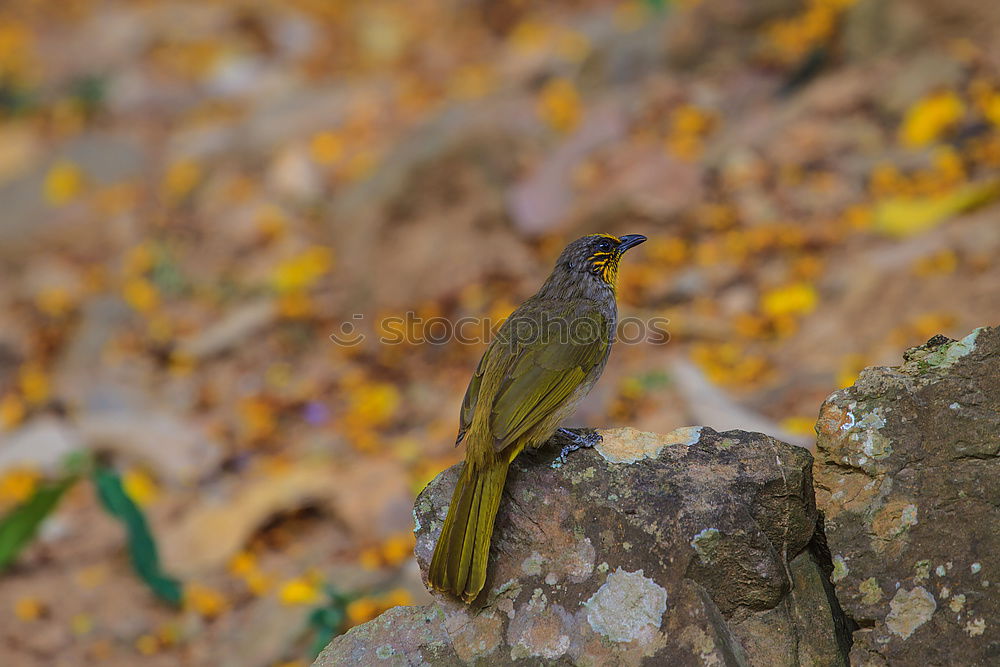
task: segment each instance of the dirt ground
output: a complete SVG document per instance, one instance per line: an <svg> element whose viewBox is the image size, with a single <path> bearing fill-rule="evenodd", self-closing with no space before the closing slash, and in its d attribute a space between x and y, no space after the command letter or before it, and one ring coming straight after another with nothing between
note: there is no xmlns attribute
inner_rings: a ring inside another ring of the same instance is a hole
<svg viewBox="0 0 1000 667"><path fill-rule="evenodd" d="M103 511L88 480L76 485L0 580L0 665L306 665L317 633L308 616L322 606L343 630L392 606L426 599L412 556L412 499L428 480L463 456L453 445L461 397L484 343L448 338L456 321L493 326L539 286L562 246L585 232L644 233L650 240L624 258L618 288L620 313L635 324L573 422L664 431L690 424L763 430L809 447L820 402L866 366L896 364L904 350L940 333L955 338L1000 318L1000 79L999 14L984 3L850 0L469 1L361 2L330 0L219 2L80 0L57 3L5 0L0 14L0 512L7 512L64 472L68 453L88 450L113 465L148 518L166 572L184 583L184 604L178 609L159 601L132 571L121 525ZM662 320L670 336L643 335Z"/></svg>

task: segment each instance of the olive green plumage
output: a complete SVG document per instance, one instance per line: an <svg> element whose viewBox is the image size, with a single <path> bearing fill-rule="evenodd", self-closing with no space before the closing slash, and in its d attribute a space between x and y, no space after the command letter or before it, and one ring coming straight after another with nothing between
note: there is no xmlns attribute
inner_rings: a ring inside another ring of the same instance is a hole
<svg viewBox="0 0 1000 667"><path fill-rule="evenodd" d="M580 238L563 250L554 269L542 288L513 312L490 343L471 380L462 405L457 442L466 442L466 463L453 494L449 510L427 574L431 586L472 602L484 587L493 527L510 463L525 448L536 447L547 441L598 380L607 362L614 336L617 314L614 287L620 255L646 238L635 234L620 238L599 234Z"/></svg>

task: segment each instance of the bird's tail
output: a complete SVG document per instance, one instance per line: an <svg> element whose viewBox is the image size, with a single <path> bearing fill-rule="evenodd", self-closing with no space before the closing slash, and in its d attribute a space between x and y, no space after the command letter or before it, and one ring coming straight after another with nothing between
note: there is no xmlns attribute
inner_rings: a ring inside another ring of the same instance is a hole
<svg viewBox="0 0 1000 667"><path fill-rule="evenodd" d="M482 467L466 464L455 488L442 531L435 548L428 574L429 583L435 589L451 593L470 603L476 598L485 584L489 551L494 524L510 462L502 458Z"/></svg>

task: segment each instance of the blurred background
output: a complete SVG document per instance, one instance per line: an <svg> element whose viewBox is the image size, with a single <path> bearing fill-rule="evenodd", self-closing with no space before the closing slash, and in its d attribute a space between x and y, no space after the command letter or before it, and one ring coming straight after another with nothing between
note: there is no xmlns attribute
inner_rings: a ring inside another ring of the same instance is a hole
<svg viewBox="0 0 1000 667"><path fill-rule="evenodd" d="M5 0L0 7L0 509L0 661L4 665L307 665L314 646L393 605L425 600L412 556L412 501L424 484L463 455L453 447L459 403L483 345L421 342L418 323L408 344L378 344L386 317L502 318L540 285L563 245L586 232L643 233L651 239L623 261L618 292L622 316L669 318L670 341L617 345L605 376L574 419L580 424L664 431L690 424L767 431L808 447L819 404L866 366L897 363L904 350L940 333L956 338L1000 318L1000 74L1000 5L974 0L412 0L408 2L316 0ZM346 347L329 339L348 321L368 338Z"/></svg>

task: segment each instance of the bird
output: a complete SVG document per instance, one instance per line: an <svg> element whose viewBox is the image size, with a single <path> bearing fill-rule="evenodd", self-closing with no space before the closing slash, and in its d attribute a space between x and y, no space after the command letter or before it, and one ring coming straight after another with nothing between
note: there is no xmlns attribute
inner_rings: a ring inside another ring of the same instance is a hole
<svg viewBox="0 0 1000 667"><path fill-rule="evenodd" d="M490 545L509 466L522 451L544 445L557 431L572 443L563 448L560 458L581 447L592 447L601 440L597 433L582 435L559 427L594 386L606 366L615 335L617 319L616 282L622 254L647 240L643 235L590 234L571 242L560 254L554 268L540 289L511 313L489 343L472 376L462 402L456 446L466 443L465 462L455 487L427 574L429 587L472 604L485 586Z"/></svg>

